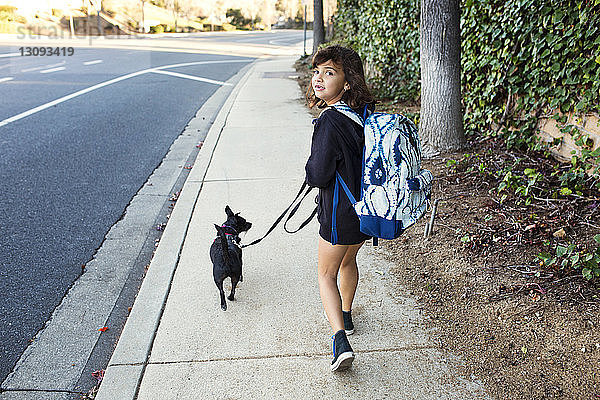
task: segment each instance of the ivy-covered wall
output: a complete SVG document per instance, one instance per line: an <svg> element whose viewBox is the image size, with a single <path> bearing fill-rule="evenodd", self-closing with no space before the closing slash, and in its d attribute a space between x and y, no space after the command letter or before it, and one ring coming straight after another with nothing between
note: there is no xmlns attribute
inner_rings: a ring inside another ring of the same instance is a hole
<svg viewBox="0 0 600 400"><path fill-rule="evenodd" d="M578 113L597 112L600 104L600 0L535 0L477 1L469 0L464 3L461 26L463 37L463 86L466 109L465 120L470 129L483 132L494 122L504 122L516 131L505 130L504 134L511 145L532 144L531 134L538 116L560 110L564 113L574 111Z"/></svg>
<svg viewBox="0 0 600 400"><path fill-rule="evenodd" d="M568 119L563 115L571 112L582 113L598 112L600 104L600 0L466 0L461 2L462 68L462 88L465 111L465 128L469 134L502 135L509 147L538 148L539 144L534 135L539 116L554 116L559 122L566 123ZM403 101L419 100L419 0L339 0L336 21L336 37L356 49L366 61L371 74L370 82L380 97ZM593 152L589 139L577 132L573 126L565 124L563 130L573 130L574 136L583 147L587 161L600 158L600 148ZM503 129L493 129L499 123Z"/></svg>
<svg viewBox="0 0 600 400"><path fill-rule="evenodd" d="M420 87L419 82L419 0L338 0L338 13L335 17L335 39L342 41L356 50L366 63L371 85L376 88L379 96L399 100L412 100L419 96Z"/></svg>

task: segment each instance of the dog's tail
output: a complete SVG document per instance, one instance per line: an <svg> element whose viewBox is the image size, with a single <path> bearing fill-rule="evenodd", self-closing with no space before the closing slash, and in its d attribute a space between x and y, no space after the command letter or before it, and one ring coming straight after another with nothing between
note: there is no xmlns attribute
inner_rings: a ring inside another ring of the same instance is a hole
<svg viewBox="0 0 600 400"><path fill-rule="evenodd" d="M214 225L217 231L220 238L222 249L223 256L225 264L230 268L231 268L231 264L229 255L229 251L228 242L226 236L225 230L221 227L215 224L216 225Z"/></svg>

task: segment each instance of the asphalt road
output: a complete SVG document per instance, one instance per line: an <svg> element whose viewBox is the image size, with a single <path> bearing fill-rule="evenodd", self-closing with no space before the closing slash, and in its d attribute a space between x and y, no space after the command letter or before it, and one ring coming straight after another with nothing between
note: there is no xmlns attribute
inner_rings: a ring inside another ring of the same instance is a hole
<svg viewBox="0 0 600 400"><path fill-rule="evenodd" d="M0 382L4 380L31 340L44 325L69 288L82 272L82 266L92 258L111 226L118 220L133 197L160 163L171 145L195 113L220 85L253 59L242 57L175 52L84 48L75 48L74 56L28 57L1 57L18 51L18 47L0 47L0 294ZM124 78L37 111L36 107L117 78ZM128 77L127 75L144 70L185 63L196 63L185 66L176 66Z"/></svg>
<svg viewBox="0 0 600 400"><path fill-rule="evenodd" d="M295 30L274 30L266 32L262 31L250 32L240 35L236 33L220 32L216 32L196 34L190 34L185 37L189 40L227 42L244 43L264 45L287 46L292 46L303 40L303 32ZM307 31L307 38L312 38L312 31Z"/></svg>

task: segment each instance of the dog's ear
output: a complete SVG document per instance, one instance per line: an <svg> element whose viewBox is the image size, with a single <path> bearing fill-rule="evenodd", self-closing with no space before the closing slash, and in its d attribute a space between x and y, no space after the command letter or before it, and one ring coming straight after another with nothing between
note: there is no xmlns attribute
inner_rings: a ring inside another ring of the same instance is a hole
<svg viewBox="0 0 600 400"><path fill-rule="evenodd" d="M230 217L234 216L234 214L228 205L227 205L225 209L225 211L228 217Z"/></svg>
<svg viewBox="0 0 600 400"><path fill-rule="evenodd" d="M220 226L216 224L214 224L214 225L216 229L218 233L219 231L219 233L223 231L223 228Z"/></svg>

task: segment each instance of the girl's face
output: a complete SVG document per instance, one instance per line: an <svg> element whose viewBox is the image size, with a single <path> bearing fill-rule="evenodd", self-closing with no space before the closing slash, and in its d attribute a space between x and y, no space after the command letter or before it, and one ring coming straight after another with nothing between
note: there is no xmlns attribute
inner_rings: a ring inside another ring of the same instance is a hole
<svg viewBox="0 0 600 400"><path fill-rule="evenodd" d="M342 68L333 63L333 61L329 60L317 66L313 70L313 74L311 82L316 97L325 101L327 105L331 105L341 100L344 91L348 89L348 85L345 79L345 75Z"/></svg>

